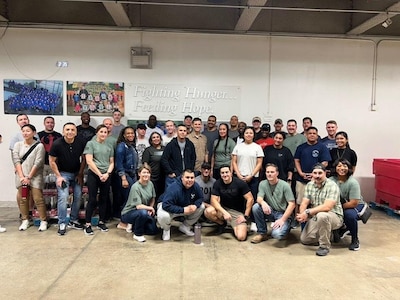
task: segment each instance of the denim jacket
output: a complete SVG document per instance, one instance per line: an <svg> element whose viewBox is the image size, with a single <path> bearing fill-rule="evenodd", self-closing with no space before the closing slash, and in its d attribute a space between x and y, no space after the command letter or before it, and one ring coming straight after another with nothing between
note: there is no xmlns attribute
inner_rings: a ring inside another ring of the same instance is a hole
<svg viewBox="0 0 400 300"><path fill-rule="evenodd" d="M138 155L136 149L132 146L127 145L125 142L122 142L117 145L116 149L115 160L116 172L119 176L128 175L132 177L135 177L138 163Z"/></svg>

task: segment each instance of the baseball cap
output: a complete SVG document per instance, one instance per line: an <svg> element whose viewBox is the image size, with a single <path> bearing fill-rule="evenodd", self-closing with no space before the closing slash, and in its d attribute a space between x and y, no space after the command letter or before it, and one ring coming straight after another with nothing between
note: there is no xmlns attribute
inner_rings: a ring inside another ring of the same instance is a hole
<svg viewBox="0 0 400 300"><path fill-rule="evenodd" d="M275 120L274 124L283 124L283 123L282 119L279 118Z"/></svg>
<svg viewBox="0 0 400 300"><path fill-rule="evenodd" d="M263 125L262 123L261 130L267 131L270 131L271 128L269 124L268 123L264 123Z"/></svg>
<svg viewBox="0 0 400 300"><path fill-rule="evenodd" d="M211 164L207 162L203 162L201 166L202 169L211 169Z"/></svg>
<svg viewBox="0 0 400 300"><path fill-rule="evenodd" d="M252 122L260 122L261 124L261 118L259 117L254 117L252 120Z"/></svg>
<svg viewBox="0 0 400 300"><path fill-rule="evenodd" d="M142 123L137 125L137 129L146 129L146 125Z"/></svg>

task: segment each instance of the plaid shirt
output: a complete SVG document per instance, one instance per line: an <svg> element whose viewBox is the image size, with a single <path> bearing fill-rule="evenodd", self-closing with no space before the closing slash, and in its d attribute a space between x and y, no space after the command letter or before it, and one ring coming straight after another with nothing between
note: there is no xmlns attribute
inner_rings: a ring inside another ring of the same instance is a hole
<svg viewBox="0 0 400 300"><path fill-rule="evenodd" d="M311 206L313 207L321 205L327 200L335 200L336 202L335 206L330 210L335 213L343 219L343 212L342 207L340 201L340 190L338 186L335 182L328 178L322 183L321 187L319 187L312 181L307 183L304 194L304 197L310 200Z"/></svg>

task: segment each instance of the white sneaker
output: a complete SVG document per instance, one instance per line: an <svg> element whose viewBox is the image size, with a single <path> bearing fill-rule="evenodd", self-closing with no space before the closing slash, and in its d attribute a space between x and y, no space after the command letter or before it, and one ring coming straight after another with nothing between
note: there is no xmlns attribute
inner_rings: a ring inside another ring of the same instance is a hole
<svg viewBox="0 0 400 300"><path fill-rule="evenodd" d="M258 230L255 222L251 222L250 229L250 231L254 232L258 232L256 231Z"/></svg>
<svg viewBox="0 0 400 300"><path fill-rule="evenodd" d="M133 239L137 240L139 242L145 242L146 240L147 239L143 236L139 236L133 235Z"/></svg>
<svg viewBox="0 0 400 300"><path fill-rule="evenodd" d="M46 221L41 221L38 230L38 231L42 232L40 231L46 231L48 228L48 222Z"/></svg>
<svg viewBox="0 0 400 300"><path fill-rule="evenodd" d="M126 229L125 229L127 233L132 233L132 226L133 228L132 224L128 223Z"/></svg>
<svg viewBox="0 0 400 300"><path fill-rule="evenodd" d="M0 233L6 232L6 228L5 228L0 225Z"/></svg>
<svg viewBox="0 0 400 300"><path fill-rule="evenodd" d="M19 230L22 231L28 230L27 229L29 226L30 228L29 220L23 220L20 226L19 225Z"/></svg>
<svg viewBox="0 0 400 300"><path fill-rule="evenodd" d="M194 232L192 231L191 231L190 227L182 223L179 227L179 231L180 231L188 236L194 236Z"/></svg>
<svg viewBox="0 0 400 300"><path fill-rule="evenodd" d="M166 241L170 240L170 230L163 230L162 239L162 240Z"/></svg>

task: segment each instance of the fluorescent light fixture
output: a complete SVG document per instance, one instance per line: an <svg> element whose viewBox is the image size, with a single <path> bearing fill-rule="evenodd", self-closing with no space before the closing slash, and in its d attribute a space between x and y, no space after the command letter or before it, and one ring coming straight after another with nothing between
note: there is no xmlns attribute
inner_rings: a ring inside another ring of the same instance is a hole
<svg viewBox="0 0 400 300"><path fill-rule="evenodd" d="M391 19L389 18L387 18L382 24L383 27L386 28L387 28L393 23Z"/></svg>

